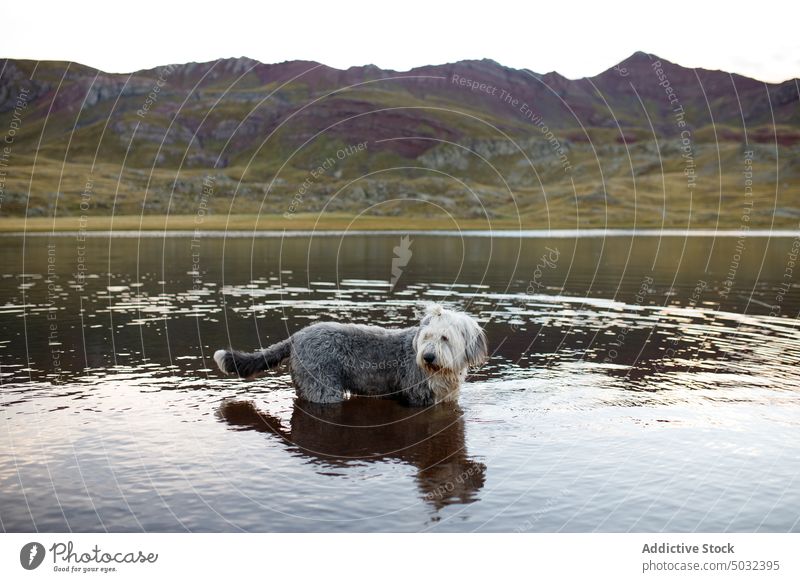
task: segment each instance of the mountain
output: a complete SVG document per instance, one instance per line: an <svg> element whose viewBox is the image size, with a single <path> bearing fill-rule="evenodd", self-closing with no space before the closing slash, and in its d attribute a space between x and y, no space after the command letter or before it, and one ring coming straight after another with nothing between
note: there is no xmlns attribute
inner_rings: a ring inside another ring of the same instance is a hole
<svg viewBox="0 0 800 582"><path fill-rule="evenodd" d="M797 79L773 85L725 72L686 68L639 51L596 77L570 80L554 72L543 74L508 68L490 60L466 61L396 72L369 65L340 70L307 60L265 64L245 58L173 65L127 74L109 74L77 63L4 60L0 69L0 129L5 139L0 155L0 212L3 217L102 216L152 214L210 215L253 214L284 216L286 220L319 212L394 216L520 220L528 227L618 226L737 227L797 226L800 217L800 92Z"/></svg>

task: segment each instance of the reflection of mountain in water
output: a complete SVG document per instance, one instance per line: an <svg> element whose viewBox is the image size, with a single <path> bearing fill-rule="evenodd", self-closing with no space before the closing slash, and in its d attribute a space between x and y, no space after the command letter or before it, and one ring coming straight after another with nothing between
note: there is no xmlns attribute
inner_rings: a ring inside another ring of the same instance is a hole
<svg viewBox="0 0 800 582"><path fill-rule="evenodd" d="M285 428L279 418L257 409L253 401L224 401L218 410L218 416L231 425L274 434L284 440L288 448L325 467L347 465L353 462L370 462L388 460L398 460L418 468L417 479L423 498L438 508L454 503L468 503L477 499L477 492L484 486L486 466L468 457L465 445L465 432L462 411L458 407L443 405L425 408L409 408L391 400L353 398L337 405L318 405L302 401L295 401L289 429Z"/></svg>

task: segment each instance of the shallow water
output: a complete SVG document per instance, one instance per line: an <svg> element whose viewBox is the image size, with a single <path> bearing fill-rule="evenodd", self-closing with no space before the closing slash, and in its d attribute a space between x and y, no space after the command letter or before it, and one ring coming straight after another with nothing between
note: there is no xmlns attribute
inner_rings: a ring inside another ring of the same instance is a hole
<svg viewBox="0 0 800 582"><path fill-rule="evenodd" d="M398 234L286 238L156 237L2 237L0 387L0 526L8 531L800 531L800 411L798 393L800 278L794 266L800 239L783 237L644 236L512 237L411 235L407 254ZM312 321L331 320L409 326L419 301L440 301L469 311L485 325L493 356L463 387L459 408L408 409L392 401L353 399L337 407L315 407L296 401L287 374L274 373L249 383L219 376L209 356L219 347L255 348L278 340ZM400 276L392 287L392 259L400 254Z"/></svg>

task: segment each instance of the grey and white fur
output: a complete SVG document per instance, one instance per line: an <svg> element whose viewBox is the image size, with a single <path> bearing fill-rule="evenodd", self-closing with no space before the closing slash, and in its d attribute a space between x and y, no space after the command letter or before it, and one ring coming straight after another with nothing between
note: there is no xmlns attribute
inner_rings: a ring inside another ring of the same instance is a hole
<svg viewBox="0 0 800 582"><path fill-rule="evenodd" d="M401 329L386 329L375 326L329 322L317 323L301 329L288 338L256 353L246 353L230 350L218 350L213 357L222 372L246 378L276 367L287 360L298 397L317 403L333 403L342 401L348 394L370 396L395 397L413 406L424 406L446 401L456 401L469 367L481 365L487 359L487 345L485 333L475 320L465 313L446 309L437 304L428 305L418 326Z"/></svg>

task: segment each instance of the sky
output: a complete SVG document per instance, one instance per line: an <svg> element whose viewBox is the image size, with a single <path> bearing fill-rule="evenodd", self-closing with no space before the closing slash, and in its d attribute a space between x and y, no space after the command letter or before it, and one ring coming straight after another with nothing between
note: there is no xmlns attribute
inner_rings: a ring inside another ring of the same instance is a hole
<svg viewBox="0 0 800 582"><path fill-rule="evenodd" d="M15 19L11 5L0 9L6 16L0 42L0 57L75 61L109 72L126 72L168 64L244 56L268 63L298 59L318 61L337 68L368 64L400 71L427 64L438 64L465 59L490 58L506 66L544 73L554 70L570 78L597 75L639 49L685 66L726 70L773 83L800 76L800 2L761 0L715 2L698 0L675 2L620 1L585 3L563 0L516 2L501 0L446 2L410 0L395 3L297 0L281 2L230 0L186 2L158 1L118 2L38 0ZM33 10L41 16L30 25Z"/></svg>

